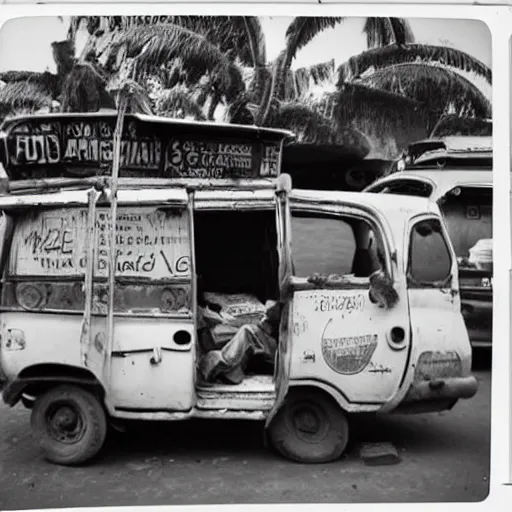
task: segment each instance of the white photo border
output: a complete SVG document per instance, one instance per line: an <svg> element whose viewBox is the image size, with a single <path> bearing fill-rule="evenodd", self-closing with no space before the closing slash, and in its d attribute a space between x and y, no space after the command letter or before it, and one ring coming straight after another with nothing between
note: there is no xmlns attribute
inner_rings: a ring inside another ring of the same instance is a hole
<svg viewBox="0 0 512 512"><path fill-rule="evenodd" d="M132 510L139 512L143 509L202 510L278 510L282 512L305 510L359 511L364 512L378 510L384 512L410 511L412 506L414 512L445 511L467 512L472 510L499 511L511 510L512 497L512 473L512 359L510 321L512 306L510 298L512 282L511 191L512 99L511 79L512 61L512 8L503 1L493 1L501 5L476 5L458 0L451 0L452 5L439 4L439 0L424 1L419 6L414 0L409 4L370 3L364 0L359 4L341 3L335 0L310 1L253 3L246 1L220 3L206 0L202 3L191 0L185 3L172 3L173 14L206 15L311 16L344 16L359 17L368 15L413 18L468 19L485 21L492 34L492 64L493 80L492 89L493 111L494 173L493 216L494 264L493 355L492 366L491 455L490 494L482 503L376 504L345 504L241 505L203 506L115 507L116 511ZM33 4L38 0L30 0L22 5L23 0L5 0L0 6L0 29L7 20L14 18L45 16L102 15L136 15L167 15L170 2L145 4L128 3L120 6L120 2L100 4L100 0L92 0L89 4L58 0L52 4ZM88 511L107 509L92 507Z"/></svg>

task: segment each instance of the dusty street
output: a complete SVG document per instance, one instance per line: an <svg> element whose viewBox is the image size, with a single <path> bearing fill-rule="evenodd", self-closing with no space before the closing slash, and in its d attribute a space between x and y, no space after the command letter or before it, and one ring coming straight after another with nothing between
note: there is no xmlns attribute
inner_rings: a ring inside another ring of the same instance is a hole
<svg viewBox="0 0 512 512"><path fill-rule="evenodd" d="M294 464L265 449L262 442L261 425L246 422L182 423L135 426L133 432L111 436L101 457L90 467L66 468L52 465L42 460L29 431L29 414L21 405L12 410L0 405L0 509L131 505L318 502L480 501L486 497L488 490L490 438L490 371L486 364L475 372L481 384L475 399L460 402L451 412L431 415L381 418L377 420L364 420L356 428L352 445L346 457L336 463L314 466ZM389 441L395 444L402 458L400 465L367 467L360 458L358 446L361 441Z"/></svg>

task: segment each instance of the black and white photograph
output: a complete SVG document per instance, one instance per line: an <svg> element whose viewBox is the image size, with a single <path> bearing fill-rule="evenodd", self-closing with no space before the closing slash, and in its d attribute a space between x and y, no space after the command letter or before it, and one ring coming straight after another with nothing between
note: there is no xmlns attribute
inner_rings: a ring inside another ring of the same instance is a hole
<svg viewBox="0 0 512 512"><path fill-rule="evenodd" d="M0 510L165 505L481 502L489 495L493 324L493 153L491 32L484 22L472 19L379 17L167 15L113 16L14 17L0 27Z"/></svg>

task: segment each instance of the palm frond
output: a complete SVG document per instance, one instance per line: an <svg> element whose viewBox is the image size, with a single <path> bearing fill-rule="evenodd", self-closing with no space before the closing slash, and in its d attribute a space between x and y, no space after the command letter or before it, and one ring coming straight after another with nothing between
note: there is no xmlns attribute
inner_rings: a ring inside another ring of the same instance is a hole
<svg viewBox="0 0 512 512"><path fill-rule="evenodd" d="M122 100L126 102L126 112L130 113L150 115L153 114L151 103L147 89L139 84L139 83L131 79L126 79L115 92L119 110L119 104Z"/></svg>
<svg viewBox="0 0 512 512"><path fill-rule="evenodd" d="M463 71L470 73L474 73L483 77L491 84L492 78L491 69L479 60L462 51L452 48L441 46L418 44L410 44L403 46L394 44L383 48L375 48L361 53L351 58L340 66L338 70L338 83L341 84L358 78L370 69L379 69L393 65L416 62L434 62Z"/></svg>
<svg viewBox="0 0 512 512"><path fill-rule="evenodd" d="M382 47L393 44L401 45L414 43L414 36L412 30L408 21L402 18L376 17L370 17L366 19L363 30L367 39L367 46L369 49Z"/></svg>
<svg viewBox="0 0 512 512"><path fill-rule="evenodd" d="M267 122L268 117L272 108L278 104L277 96L277 92L283 89L288 69L286 66L288 54L288 52L285 48L278 56L273 63L272 76L265 89L256 118L256 124L264 126Z"/></svg>
<svg viewBox="0 0 512 512"><path fill-rule="evenodd" d="M4 117L21 113L32 113L41 109L50 107L52 103L52 97L36 85L28 82L10 82L0 88L0 117Z"/></svg>
<svg viewBox="0 0 512 512"><path fill-rule="evenodd" d="M299 50L305 46L310 42L321 32L329 28L333 28L345 19L342 17L296 17L287 28L286 35L286 45L289 61L293 60Z"/></svg>
<svg viewBox="0 0 512 512"><path fill-rule="evenodd" d="M254 69L252 76L253 77L249 82L247 89L251 94L254 102L260 104L261 104L265 95L265 92L269 86L272 80L272 73L270 69L266 66L262 66Z"/></svg>
<svg viewBox="0 0 512 512"><path fill-rule="evenodd" d="M257 17L251 16L170 16L168 22L180 26L203 36L207 40L219 48L221 52L225 53L231 50L236 57L245 65L256 66L266 64L266 52L265 39L260 21Z"/></svg>
<svg viewBox="0 0 512 512"><path fill-rule="evenodd" d="M132 27L121 34L117 40L113 42L108 53L107 60L116 57L121 60L125 58L136 58L138 72L145 72L152 69L156 69L178 57L182 59L184 69L188 73L193 75L192 81L209 72L215 73L218 78L218 84L225 92L231 85L230 62L224 53L202 36L174 24Z"/></svg>
<svg viewBox="0 0 512 512"><path fill-rule="evenodd" d="M287 80L290 73L291 63L299 50L313 40L316 35L329 28L333 28L345 19L341 17L296 17L288 27L286 33L286 47L274 62L272 76L271 84L266 90L261 105L260 111L257 116L257 124L265 125L272 105L277 99L283 99L287 96L286 91Z"/></svg>
<svg viewBox="0 0 512 512"><path fill-rule="evenodd" d="M72 16L69 23L67 35L68 39L75 41L77 33L78 33L80 29L86 18L85 16Z"/></svg>
<svg viewBox="0 0 512 512"><path fill-rule="evenodd" d="M316 64L312 66L300 68L294 71L291 78L294 80L295 84L294 88L297 94L296 100L302 98L314 87L330 82L334 83L335 69L335 60L333 59L327 62Z"/></svg>
<svg viewBox="0 0 512 512"><path fill-rule="evenodd" d="M253 16L244 16L243 21L248 40L250 45L252 57L252 65L254 68L265 66L267 58L266 53L266 42L264 33L260 22L258 18ZM248 62L243 60L243 54L240 54L243 63Z"/></svg>
<svg viewBox="0 0 512 512"><path fill-rule="evenodd" d="M490 102L485 96L473 83L457 72L445 67L420 63L406 63L393 65L380 69L360 80L363 85L401 95L423 103L429 110L436 111L441 115L452 112L462 116L473 116L486 118L492 116L492 107Z"/></svg>
<svg viewBox="0 0 512 512"><path fill-rule="evenodd" d="M474 118L461 117L457 115L446 115L441 118L435 126L430 134L430 138L440 138L450 136L492 136L492 122L490 119Z"/></svg>
<svg viewBox="0 0 512 512"><path fill-rule="evenodd" d="M288 103L282 103L270 122L269 125L275 128L281 128L293 131L297 137L297 142L301 144L312 144L319 145L338 146L354 152L363 157L369 152L370 148L368 141L364 135L360 131L349 126L343 126L338 123L336 119L328 118L309 106L298 102L290 102Z"/></svg>
<svg viewBox="0 0 512 512"><path fill-rule="evenodd" d="M249 92L241 95L233 102L229 103L225 112L223 121L228 123L244 125L251 125L255 124L255 120L257 113L257 107L254 113L251 102L252 96Z"/></svg>
<svg viewBox="0 0 512 512"><path fill-rule="evenodd" d="M204 121L206 118L203 111L198 103L194 100L192 96L185 87L175 87L175 88L163 91L162 95L157 102L156 111L157 115L176 118L183 118L192 117L196 120Z"/></svg>
<svg viewBox="0 0 512 512"><path fill-rule="evenodd" d="M102 108L114 108L114 103L112 97L107 93L106 86L107 84L103 77L88 63L81 63L74 66L72 70L66 78L62 87L62 93L60 99L63 112L96 112Z"/></svg>
<svg viewBox="0 0 512 512"><path fill-rule="evenodd" d="M57 76L48 72L41 72L43 73L28 71L8 71L4 72L0 72L0 80L8 84L13 83L27 83L56 98L59 93L59 80Z"/></svg>
<svg viewBox="0 0 512 512"><path fill-rule="evenodd" d="M388 160L396 158L411 142L425 138L437 121L437 116L426 108L420 103L402 96L356 84L345 84L340 90L334 93L328 93L319 98L306 98L305 103L323 116L334 120L338 126L359 130L370 141L371 147L369 157Z"/></svg>
<svg viewBox="0 0 512 512"><path fill-rule="evenodd" d="M322 144L336 144L337 138L336 123L305 105L297 102L292 103L282 103L269 121L268 125L277 128L287 129L293 131L297 137L297 142Z"/></svg>
<svg viewBox="0 0 512 512"><path fill-rule="evenodd" d="M394 43L398 45L402 45L411 44L415 42L415 37L409 22L407 19L402 18L398 18L390 17L389 20L393 31L394 37Z"/></svg>
<svg viewBox="0 0 512 512"><path fill-rule="evenodd" d="M224 76L219 76L217 73L222 71L220 69L214 76L213 85L217 91L223 95L228 102L232 101L245 91L245 84L241 69L233 62L228 63L228 77L227 86L225 85L226 77Z"/></svg>

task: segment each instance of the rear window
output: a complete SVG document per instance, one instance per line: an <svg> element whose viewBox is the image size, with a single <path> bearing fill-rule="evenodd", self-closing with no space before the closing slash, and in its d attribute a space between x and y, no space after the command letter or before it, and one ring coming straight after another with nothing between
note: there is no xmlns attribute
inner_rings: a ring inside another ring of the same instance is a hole
<svg viewBox="0 0 512 512"><path fill-rule="evenodd" d="M371 189L370 192L377 193L383 193L401 195L409 195L428 198L431 194L433 188L430 184L415 180L396 180L391 182L381 184Z"/></svg>
<svg viewBox="0 0 512 512"><path fill-rule="evenodd" d="M492 187L469 187L457 187L451 191L441 200L440 205L447 227L450 238L457 256L464 258L469 256L469 251L480 239L492 239Z"/></svg>
<svg viewBox="0 0 512 512"><path fill-rule="evenodd" d="M436 284L445 281L451 274L452 261L450 251L447 243L444 237L441 224L438 219L427 219L416 223L413 227L410 239L409 264L409 277L417 284Z"/></svg>

